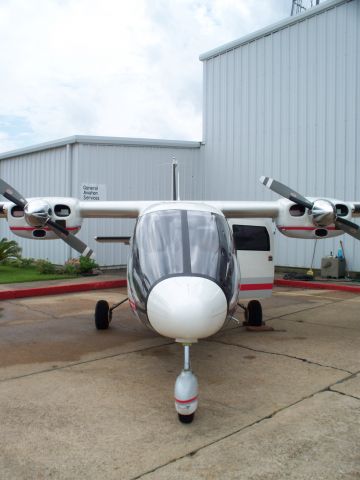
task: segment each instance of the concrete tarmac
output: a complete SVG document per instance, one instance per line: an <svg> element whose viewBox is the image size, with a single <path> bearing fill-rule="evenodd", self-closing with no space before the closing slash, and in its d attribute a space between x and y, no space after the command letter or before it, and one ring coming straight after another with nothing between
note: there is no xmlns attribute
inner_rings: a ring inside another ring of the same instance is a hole
<svg viewBox="0 0 360 480"><path fill-rule="evenodd" d="M273 297L262 302L267 324L275 327L273 332L252 333L236 325L192 347L192 365L200 383L200 404L193 423L186 426L178 422L173 403L173 385L182 365L182 348L169 339L157 336L137 323L126 304L115 310L110 330L96 332L93 322L94 305L100 297L114 303L124 298L126 292L111 290L3 301L0 305L0 479L195 479L308 480L360 479L360 296L352 293L276 288ZM240 310L236 315L241 322L243 317Z"/></svg>

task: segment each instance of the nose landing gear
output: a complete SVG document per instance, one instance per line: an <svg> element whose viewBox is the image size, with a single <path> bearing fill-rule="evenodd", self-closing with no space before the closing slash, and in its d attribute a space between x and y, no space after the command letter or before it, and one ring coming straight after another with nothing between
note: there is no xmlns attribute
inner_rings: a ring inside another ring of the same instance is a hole
<svg viewBox="0 0 360 480"><path fill-rule="evenodd" d="M175 396L175 406L180 422L185 423L191 423L194 418L195 412L198 406L198 382L196 377L191 370L190 357L190 344L184 344L184 368L176 380L174 392Z"/></svg>

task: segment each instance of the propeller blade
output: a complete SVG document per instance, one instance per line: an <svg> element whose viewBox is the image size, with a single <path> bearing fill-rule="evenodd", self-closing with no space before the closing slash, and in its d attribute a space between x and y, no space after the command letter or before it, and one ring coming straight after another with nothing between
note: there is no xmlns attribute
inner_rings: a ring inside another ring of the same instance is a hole
<svg viewBox="0 0 360 480"><path fill-rule="evenodd" d="M271 178L262 176L259 181L264 184L268 188L281 196L290 200L297 204L305 207L311 210L313 206L313 203L295 191L291 189L285 185Z"/></svg>
<svg viewBox="0 0 360 480"><path fill-rule="evenodd" d="M4 196L7 199L15 204L20 207L25 207L25 206L27 202L25 198L11 186L7 183L4 180L0 179L0 194Z"/></svg>
<svg viewBox="0 0 360 480"><path fill-rule="evenodd" d="M338 216L335 222L335 226L340 229L357 239L360 240L360 226L346 219L339 217Z"/></svg>
<svg viewBox="0 0 360 480"><path fill-rule="evenodd" d="M49 219L45 224L61 239L71 247L77 251L82 255L87 257L91 256L93 252L87 245L74 235L72 234L66 229L57 223Z"/></svg>

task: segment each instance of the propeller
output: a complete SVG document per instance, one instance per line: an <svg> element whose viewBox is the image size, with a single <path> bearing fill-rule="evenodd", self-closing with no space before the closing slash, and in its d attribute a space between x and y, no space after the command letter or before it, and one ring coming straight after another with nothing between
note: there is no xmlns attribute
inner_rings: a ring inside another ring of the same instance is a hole
<svg viewBox="0 0 360 480"><path fill-rule="evenodd" d="M0 194L4 196L5 198L24 210L24 215L27 222L30 226L40 228L47 226L51 230L61 239L71 247L77 251L83 256L90 257L93 252L87 245L74 235L70 233L67 229L52 220L52 210L50 205L44 200L36 199L28 201L18 192L11 186L1 179L0 180Z"/></svg>
<svg viewBox="0 0 360 480"><path fill-rule="evenodd" d="M3 180L1 178L0 181L0 192L4 197L18 206L24 208L27 202L26 201L21 195L21 194Z"/></svg>
<svg viewBox="0 0 360 480"><path fill-rule="evenodd" d="M355 238L359 240L360 240L360 229L359 225L355 224L355 223L343 218L339 217L336 218L335 225L336 227L344 231Z"/></svg>
<svg viewBox="0 0 360 480"><path fill-rule="evenodd" d="M328 200L322 199L311 201L287 186L271 178L262 176L260 180L266 187L283 197L288 199L295 203L308 209L312 215L314 226L325 227L334 224L339 229L360 240L360 226L355 223L348 220L337 215L335 205Z"/></svg>
<svg viewBox="0 0 360 480"><path fill-rule="evenodd" d="M285 185L271 178L262 176L259 181L264 184L268 188L282 196L294 202L295 203L311 210L313 206L313 202L310 201L295 191L291 189Z"/></svg>

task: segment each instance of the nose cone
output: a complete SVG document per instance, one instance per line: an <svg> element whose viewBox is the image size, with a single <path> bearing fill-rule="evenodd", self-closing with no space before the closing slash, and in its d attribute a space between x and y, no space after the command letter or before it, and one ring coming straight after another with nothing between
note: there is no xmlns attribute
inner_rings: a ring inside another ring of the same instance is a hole
<svg viewBox="0 0 360 480"><path fill-rule="evenodd" d="M198 339L207 337L217 332L223 325L227 315L227 301L225 295L219 286L212 281L201 277L172 277L159 282L150 293L147 304L147 314L152 327L160 334L177 340L181 342L192 342Z"/></svg>

